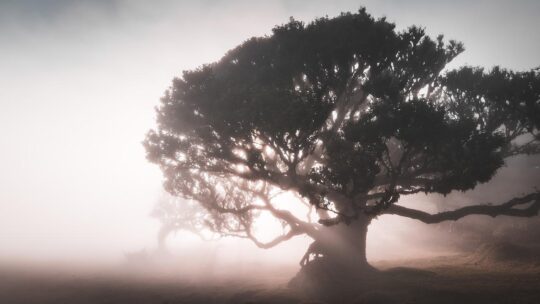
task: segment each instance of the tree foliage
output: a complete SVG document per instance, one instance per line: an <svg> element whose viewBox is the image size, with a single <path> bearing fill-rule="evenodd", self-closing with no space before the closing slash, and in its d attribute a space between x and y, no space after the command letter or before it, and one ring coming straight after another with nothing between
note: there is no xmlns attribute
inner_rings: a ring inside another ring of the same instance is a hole
<svg viewBox="0 0 540 304"><path fill-rule="evenodd" d="M174 195L199 202L208 212L207 227L219 233L249 238L261 247L270 247L299 234L307 234L315 238L324 225L332 225L387 213L398 214L431 223L456 219L471 214L531 216L537 214L540 205L539 194L535 193L498 205L479 205L435 215L399 206L400 197L421 192L447 194L455 190L466 191L490 180L508 157L539 152L540 102L540 76L538 70L515 72L496 67L488 71L473 66L444 71L446 65L464 50L462 43L427 36L423 28L414 26L400 32L384 18L375 19L362 9L355 13L344 13L334 18L320 18L308 24L294 20L273 29L272 35L250 39L226 54L221 60L184 73L174 81L157 108L157 128L149 132L145 141L148 159L159 165L164 174L166 190ZM280 190L299 193L302 202L319 210L319 223L312 223L274 205L273 198ZM260 242L253 233L253 224L260 212L269 212L287 227L279 237L267 243Z"/></svg>

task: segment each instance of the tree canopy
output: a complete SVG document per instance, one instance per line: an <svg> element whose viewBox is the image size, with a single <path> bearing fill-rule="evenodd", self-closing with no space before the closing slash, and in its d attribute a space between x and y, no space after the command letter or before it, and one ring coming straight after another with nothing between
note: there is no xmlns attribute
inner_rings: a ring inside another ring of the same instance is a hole
<svg viewBox="0 0 540 304"><path fill-rule="evenodd" d="M454 70L445 70L446 65L464 50L461 43L438 36L434 39L428 36L423 28L414 26L402 31L383 18L375 19L362 9L355 13L344 13L334 18L319 18L308 24L294 20L274 28L271 35L249 39L225 55L221 60L184 73L175 80L157 108L157 128L149 132L144 142L149 160L159 165L164 174L166 190L172 194L198 202L206 210L205 225L214 232L248 238L265 249L297 235L306 234L314 238L326 226L351 223L361 218L372 218L382 214L396 214L430 223L453 220L472 214L526 216L536 215L540 207L540 194L535 192L508 201L474 205L436 214L411 209L398 205L401 197L417 193L449 193L454 190L465 191L489 181L510 156L540 153L540 76L538 70L516 72L497 67L490 70L467 66ZM271 198L281 191L296 192L301 199L291 203L305 203L318 210L318 222L301 219L289 211L276 207ZM263 211L269 212L283 223L284 233L267 243L258 240L252 228L258 214Z"/></svg>

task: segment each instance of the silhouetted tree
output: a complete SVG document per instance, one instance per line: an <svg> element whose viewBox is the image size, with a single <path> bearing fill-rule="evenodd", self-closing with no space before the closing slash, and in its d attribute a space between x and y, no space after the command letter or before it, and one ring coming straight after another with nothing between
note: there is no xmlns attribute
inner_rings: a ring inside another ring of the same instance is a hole
<svg viewBox="0 0 540 304"><path fill-rule="evenodd" d="M175 79L157 109L158 128L148 133L145 143L148 159L159 165L165 176L165 188L171 194L199 202L209 215L206 227L214 232L248 238L261 248L269 248L298 235L307 235L315 240L315 259L302 261L307 265L324 265L324 269L339 269L357 273L370 269L365 254L368 226L373 218L383 214L395 214L429 223L455 220L469 215L510 216L530 217L537 214L540 207L540 194L536 192L504 202L485 203L434 214L399 206L400 197L417 193L449 193L454 190L465 191L490 180L508 158L519 154L539 152L540 98L540 79L538 71L515 72L496 67L489 71L471 66L444 72L445 65L464 50L460 43L427 36L422 28L414 26L400 32L383 18L376 20L362 9L357 13L344 13L335 18L320 18L306 25L293 19L288 23L274 28L271 36L250 39L226 54L220 61L183 73L183 77ZM275 205L274 197L281 191L295 192L317 210L318 222L312 222ZM283 223L284 232L269 242L259 241L253 227L260 212L268 212Z"/></svg>
<svg viewBox="0 0 540 304"><path fill-rule="evenodd" d="M160 228L157 237L159 250L166 251L166 243L167 239L170 235L178 232L185 231L195 234L204 240L211 240L220 235L213 235L211 230L205 234L206 223L211 220L212 215L200 206L197 202L191 201L187 201L183 199L165 194L158 200L151 215L160 221Z"/></svg>

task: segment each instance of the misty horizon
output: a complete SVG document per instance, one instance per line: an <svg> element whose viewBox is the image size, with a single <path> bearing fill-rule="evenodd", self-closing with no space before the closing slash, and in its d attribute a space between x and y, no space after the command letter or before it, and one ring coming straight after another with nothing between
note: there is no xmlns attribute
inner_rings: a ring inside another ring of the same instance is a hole
<svg viewBox="0 0 540 304"><path fill-rule="evenodd" d="M342 11L357 10L360 3L342 1L331 5L316 2L307 9L298 2L275 2L260 6L243 2L201 2L197 4L164 2L161 6L148 6L141 2L82 2L72 3L56 1L49 5L33 1L3 3L0 15L1 31L4 40L1 52L3 89L0 98L4 106L1 120L4 131L3 165L0 220L3 249L0 255L19 256L37 246L42 257L61 258L63 253L88 257L102 255L120 257L122 253L153 246L159 224L148 215L161 192L161 175L157 169L146 162L141 144L144 134L153 124L153 108L172 79L182 71L219 59L225 52L248 37L268 34L271 28L288 20L289 16L306 21L318 16L335 15ZM471 64L489 67L497 64L519 70L537 65L535 53L539 43L534 37L533 17L524 19L521 14L532 14L534 2L510 9L504 1L487 7L480 2L475 4L479 9L460 9L460 3L453 6L414 2L415 10L400 11L400 4L391 1L380 3L363 2L375 16L386 16L401 29L416 23L423 26L434 35L442 33L447 37L464 41L467 51L456 59L453 65ZM511 27L491 25L503 12ZM460 10L461 20L457 25L449 17ZM422 13L429 10L438 10L441 15ZM21 220L33 223L30 227L20 225ZM500 45L501 37L513 42ZM484 51L497 46L497 53ZM487 30L496 29L497 35L488 34Z"/></svg>
<svg viewBox="0 0 540 304"><path fill-rule="evenodd" d="M132 277L154 283L152 275L204 281L209 278L226 281L229 276L283 283L299 269L307 248L315 243L310 236L299 234L274 248L260 249L247 237L239 238L203 230L202 235L215 237L208 242L189 229L176 229L166 236L163 249L159 238L164 221L155 214L161 200L176 200L163 189L168 177L149 157L149 130L159 130L160 103L175 86L172 79L183 79L183 71L195 71L208 64L222 65L221 59L254 37L272 38L274 28L296 20L306 25L318 18L335 18L346 12L357 13L362 6L376 19L383 18L396 26L395 32L407 31L413 25L420 26L433 40L442 33L445 43L453 39L464 44L464 51L446 65L443 72L470 66L484 68L485 73L498 66L509 71L524 72L540 68L538 36L540 1L455 1L451 3L417 0L405 3L397 0L367 1L270 1L266 2L206 0L202 1L66 1L0 1L0 101L3 107L0 116L2 146L0 160L0 270L17 268L46 273L57 270L68 276L77 269L86 275L110 273L126 279ZM538 217L516 219L502 216L471 215L462 219L429 225L417 220L389 214L375 215L368 229L366 250L367 261L383 269L394 267L404 260L407 267L449 256L459 256L482 247L482 237L490 235L493 239L527 244L528 238L537 238ZM475 204L495 205L540 189L540 156L520 154L509 159L487 182L481 181L472 190L431 193L421 191L398 199L399 205L429 213L444 212ZM274 238L285 225L267 215L261 219L253 234L267 242ZM285 201L303 202L304 197L287 190L276 204L298 216L304 216L308 209L286 207ZM305 221L319 221L318 213ZM519 231L519 236L509 236L509 231Z"/></svg>

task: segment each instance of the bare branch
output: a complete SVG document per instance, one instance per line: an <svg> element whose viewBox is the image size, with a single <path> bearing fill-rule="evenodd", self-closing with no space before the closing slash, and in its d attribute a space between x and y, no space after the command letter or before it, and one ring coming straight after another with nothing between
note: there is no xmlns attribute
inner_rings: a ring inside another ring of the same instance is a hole
<svg viewBox="0 0 540 304"><path fill-rule="evenodd" d="M268 249L276 246L283 242L288 240L297 235L303 234L303 232L293 229L287 233L279 236L268 242L262 242L257 239L248 229L247 232L247 238L251 240L257 247L264 249Z"/></svg>
<svg viewBox="0 0 540 304"><path fill-rule="evenodd" d="M469 215L486 215L494 217L501 215L520 217L530 217L538 215L540 208L540 192L535 192L524 196L512 199L500 205L483 204L468 206L451 211L447 211L434 214L397 205L392 205L381 214L391 214L398 215L418 220L428 224L437 223L449 220L457 220ZM517 208L516 207L525 205L530 204L527 208Z"/></svg>

